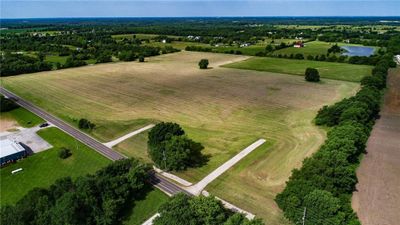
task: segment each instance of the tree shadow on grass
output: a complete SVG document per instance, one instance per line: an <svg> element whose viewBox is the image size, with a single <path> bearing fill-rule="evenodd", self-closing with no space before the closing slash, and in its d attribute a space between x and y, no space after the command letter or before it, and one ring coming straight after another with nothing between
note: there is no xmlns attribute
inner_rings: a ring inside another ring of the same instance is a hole
<svg viewBox="0 0 400 225"><path fill-rule="evenodd" d="M138 192L134 193L126 203L123 207L123 209L120 214L119 218L121 218L118 224L123 224L125 220L126 221L129 220L130 216L133 215L135 206L136 206L136 202L139 201L145 200L147 196L150 192L154 191L154 187L149 183L146 182L144 188Z"/></svg>
<svg viewBox="0 0 400 225"><path fill-rule="evenodd" d="M200 154L202 153L199 154L194 157L193 156L191 167L194 168L198 168L206 165L210 159L211 158L211 154Z"/></svg>

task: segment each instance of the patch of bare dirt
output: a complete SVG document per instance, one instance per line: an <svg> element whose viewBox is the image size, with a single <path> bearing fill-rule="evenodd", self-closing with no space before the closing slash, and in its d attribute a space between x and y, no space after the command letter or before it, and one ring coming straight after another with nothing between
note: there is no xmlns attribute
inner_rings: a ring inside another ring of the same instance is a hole
<svg viewBox="0 0 400 225"><path fill-rule="evenodd" d="M388 82L388 90L386 94L383 108L381 113L381 117L376 123L367 144L367 153L362 161L357 173L359 181L356 193L354 191L352 205L363 225L393 225L400 224L400 68L390 71Z"/></svg>
<svg viewBox="0 0 400 225"><path fill-rule="evenodd" d="M1 118L0 121L0 132L10 131L11 130L15 129L18 124L14 120L6 118Z"/></svg>

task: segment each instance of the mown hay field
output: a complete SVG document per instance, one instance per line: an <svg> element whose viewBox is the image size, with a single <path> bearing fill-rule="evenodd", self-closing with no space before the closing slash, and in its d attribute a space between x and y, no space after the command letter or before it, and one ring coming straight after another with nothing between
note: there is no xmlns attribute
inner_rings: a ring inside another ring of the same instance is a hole
<svg viewBox="0 0 400 225"><path fill-rule="evenodd" d="M220 165L259 138L265 138L268 142L255 151L207 188L213 193L264 218L270 224L281 224L281 214L273 199L276 194L281 191L293 168L300 166L303 159L313 153L321 145L325 138L325 131L314 126L312 121L317 111L322 105L332 103L355 93L359 86L357 83L329 80L318 83L305 82L303 77L282 74L225 68L219 66L246 59L249 57L221 54L190 52L182 52L149 58L145 63L135 62L104 64L4 78L2 83L5 87L76 126L78 118L87 118L97 124L97 128L90 134L103 141L108 141L127 133L148 123L159 121L173 121L182 125L190 138L200 142L205 146L204 153L210 157L207 165L178 173L182 177L191 181L198 181ZM120 144L114 148L130 156L137 156L148 161L146 151L146 135L140 135ZM209 59L211 68L206 70L199 70L197 64L202 57Z"/></svg>

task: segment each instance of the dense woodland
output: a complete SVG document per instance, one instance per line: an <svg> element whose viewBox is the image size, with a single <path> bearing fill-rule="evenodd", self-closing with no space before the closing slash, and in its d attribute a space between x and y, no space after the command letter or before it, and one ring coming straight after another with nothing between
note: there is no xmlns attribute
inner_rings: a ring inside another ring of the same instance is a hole
<svg viewBox="0 0 400 225"><path fill-rule="evenodd" d="M263 225L264 223L259 219L248 220L243 214L235 213L225 208L219 200L212 196L207 197L203 196L197 197L192 197L182 194L178 194L165 204L161 206L160 211L159 209L160 216L155 219L153 223L155 225L231 225Z"/></svg>
<svg viewBox="0 0 400 225"><path fill-rule="evenodd" d="M355 96L345 99L330 106L325 106L319 110L315 120L316 124L332 127L328 133L327 139L318 152L303 161L303 166L299 169L294 169L284 191L277 195L276 201L286 217L295 223L302 222L304 210L307 210L306 223L317 225L356 225L360 223L351 206L351 197L357 182L356 169L365 150L366 144L374 123L379 115L381 101L386 85L386 78L390 67L396 66L389 51L386 55L382 56L372 71L372 75L364 78L361 82L362 87ZM389 42L394 45L387 46L390 51L399 48L400 43L398 39Z"/></svg>
<svg viewBox="0 0 400 225"><path fill-rule="evenodd" d="M18 201L15 205L9 206L1 207L1 224L14 225L24 225L28 224L35 225L41 225L46 224L51 225L61 224L92 225L96 224L101 225L121 224L125 210L131 207L133 202L145 195L149 188L145 182L148 172L148 167L136 160L128 159L115 162L97 172L93 175L89 175L73 180L68 177L60 179L48 188L36 188L32 190Z"/></svg>

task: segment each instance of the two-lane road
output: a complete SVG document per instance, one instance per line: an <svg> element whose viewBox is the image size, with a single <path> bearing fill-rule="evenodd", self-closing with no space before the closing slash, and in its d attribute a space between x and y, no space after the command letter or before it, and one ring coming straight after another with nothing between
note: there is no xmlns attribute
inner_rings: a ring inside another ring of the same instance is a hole
<svg viewBox="0 0 400 225"><path fill-rule="evenodd" d="M12 98L16 103L54 125L65 132L81 142L86 145L90 147L99 153L113 161L114 161L126 158L121 154L115 151L101 143L95 139L75 128L58 118L29 102L0 86L0 93L9 98ZM188 194L185 190L173 183L167 180L154 172L152 172L149 179L150 183L166 193L172 195L182 192Z"/></svg>

